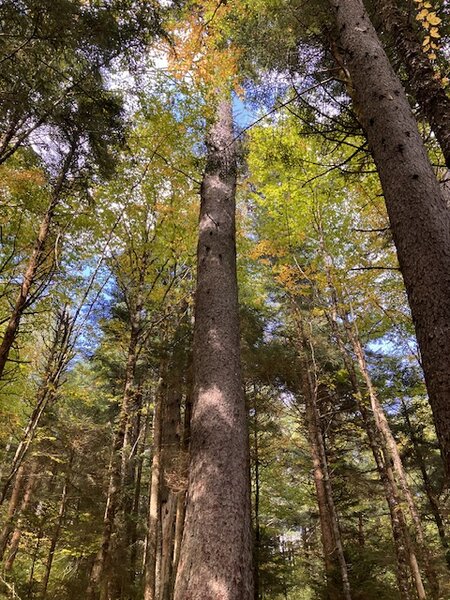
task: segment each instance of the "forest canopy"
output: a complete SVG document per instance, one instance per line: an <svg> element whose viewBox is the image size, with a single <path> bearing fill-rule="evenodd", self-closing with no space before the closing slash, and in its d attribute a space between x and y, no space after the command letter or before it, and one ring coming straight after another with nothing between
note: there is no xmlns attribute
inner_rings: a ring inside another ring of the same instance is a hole
<svg viewBox="0 0 450 600"><path fill-rule="evenodd" d="M444 600L450 598L449 494L450 468L450 85L449 80L450 4L442 0L2 0L0 14L0 598L22 600Z"/></svg>

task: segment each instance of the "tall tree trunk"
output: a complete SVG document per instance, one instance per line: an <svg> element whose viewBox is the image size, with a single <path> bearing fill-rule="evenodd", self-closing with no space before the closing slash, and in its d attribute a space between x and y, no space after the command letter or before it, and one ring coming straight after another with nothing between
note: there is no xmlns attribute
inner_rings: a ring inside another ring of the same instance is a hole
<svg viewBox="0 0 450 600"><path fill-rule="evenodd" d="M246 409L241 377L235 234L236 154L234 139L231 100L222 98L217 105L215 120L207 139L207 160L201 190L194 339L194 403L192 421L191 456L185 527L174 596L176 600L253 600L249 463L249 446Z"/></svg>
<svg viewBox="0 0 450 600"><path fill-rule="evenodd" d="M448 168L450 168L450 99L440 80L436 75L432 62L424 51L417 33L410 21L410 17L399 5L398 0L379 0L380 13L385 28L391 35L402 62L406 69L410 86L423 114L429 122L443 153Z"/></svg>
<svg viewBox="0 0 450 600"><path fill-rule="evenodd" d="M42 583L42 600L46 600L48 587L55 551L58 543L66 512L67 505L68 489L70 482L71 471L74 455L73 451L70 456L67 473L63 484L57 518L56 525L52 536L45 566L45 571Z"/></svg>
<svg viewBox="0 0 450 600"><path fill-rule="evenodd" d="M300 348L299 356L300 362L300 376L301 386L305 403L305 414L313 466L313 474L319 511L325 567L327 579L327 600L334 600L340 597L350 600L352 598L347 565L345 557L338 517L333 495L332 485L329 473L328 463L317 400L317 393L318 387L315 381L315 376L311 374L311 368L308 358L310 350L309 341L305 335L301 318L298 310L294 309L296 313L296 320L299 334Z"/></svg>
<svg viewBox="0 0 450 600"><path fill-rule="evenodd" d="M162 412L166 394L167 393L166 382L167 375L165 362L161 367L160 380L155 399L153 418L153 451L151 476L149 490L149 499L147 523L147 533L144 574L144 600L155 600L157 597L157 565L158 543L160 524L160 497L161 475L161 449L162 427Z"/></svg>
<svg viewBox="0 0 450 600"><path fill-rule="evenodd" d="M431 512L435 521L439 536L445 555L447 566L450 570L450 549L444 521L436 494L432 482L428 473L418 438L413 425L409 416L408 409L404 400L402 398L402 407L408 431L409 437L413 445L415 457L421 473L424 487L428 500Z"/></svg>
<svg viewBox="0 0 450 600"><path fill-rule="evenodd" d="M4 482L0 495L0 505L4 502L11 484L28 453L46 408L56 398L60 380L69 357L70 338L72 329L72 322L67 311L63 310L59 313L49 354L47 358L45 370L36 394L36 401L21 440L18 445L11 464L9 473Z"/></svg>
<svg viewBox="0 0 450 600"><path fill-rule="evenodd" d="M169 386L166 403L163 408L162 421L161 460L161 521L162 541L161 564L161 577L160 600L170 600L172 593L171 585L173 580L172 576L174 541L177 501L177 495L175 491L177 474L176 462L179 457L180 451L180 390L175 388L180 387L180 382L177 377ZM172 370L177 367L172 366Z"/></svg>
<svg viewBox="0 0 450 600"><path fill-rule="evenodd" d="M450 400L450 256L450 216L443 193L435 176L402 85L394 72L361 0L329 0L335 17L337 35L352 82L361 119L380 176L399 262L410 304L418 341L422 356L424 372L438 437L447 474L450 474L450 412L447 407Z"/></svg>
<svg viewBox="0 0 450 600"><path fill-rule="evenodd" d="M188 365L188 377L184 411L184 419L181 446L180 475L181 479L187 479L189 451L191 432L192 402L192 378L190 375L192 371L192 364ZM172 589L174 589L175 581L179 563L181 544L185 521L186 501L186 488L184 485L178 495L174 545L172 576Z"/></svg>
<svg viewBox="0 0 450 600"><path fill-rule="evenodd" d="M367 389L376 426L382 437L383 445L390 464L392 463L395 474L412 519L419 549L421 551L426 573L430 584L432 598L439 598L439 586L437 578L428 549L421 520L414 497L409 485L398 448L385 414L381 406L367 366L366 356L363 348L354 322L350 323L345 315L345 324L358 364L360 371ZM425 593L419 570L414 559L411 564L419 598L425 598Z"/></svg>
<svg viewBox="0 0 450 600"><path fill-rule="evenodd" d="M139 537L138 526L141 504L141 490L144 452L146 448L147 438L150 420L149 400L146 401L146 409L144 422L142 425L142 416L139 417L137 426L139 430L138 438L136 442L136 469L132 515L132 525L130 533L131 550L130 557L130 567L132 578L132 582L134 582L136 573L138 550L138 541ZM142 392L139 393L140 401L142 407Z"/></svg>
<svg viewBox="0 0 450 600"><path fill-rule="evenodd" d="M61 199L65 181L73 160L75 152L75 145L73 145L68 152L61 169L61 171L52 191L51 199L40 225L37 238L20 286L20 289L0 344L0 379L2 378L11 348L16 338L19 327L23 314L30 302L30 295L32 287L35 281L37 272L45 256L45 249L55 211Z"/></svg>
<svg viewBox="0 0 450 600"><path fill-rule="evenodd" d="M31 466L23 493L22 500L18 511L19 517L16 522L13 534L10 541L5 562L5 571L9 571L12 569L18 550L22 533L21 524L21 518L27 509L36 486L37 481L36 466Z"/></svg>
<svg viewBox="0 0 450 600"><path fill-rule="evenodd" d="M21 533L19 525L21 516L27 508L34 490L36 483L36 466L33 461L28 467L22 465L19 470L16 477L8 506L8 511L0 535L0 560L2 560L8 547L9 537L13 534L9 547L8 556L17 551L15 544L19 541Z"/></svg>
<svg viewBox="0 0 450 600"><path fill-rule="evenodd" d="M402 600L410 600L412 594L409 577L411 564L406 523L397 489L389 455L380 432L377 428L373 415L367 408L358 380L352 358L346 348L337 323L335 288L331 287L333 295L333 312L330 320L331 326L346 367L362 419L369 443L384 491L387 504L389 509L394 546L397 564L397 580L399 593Z"/></svg>
<svg viewBox="0 0 450 600"><path fill-rule="evenodd" d="M254 481L254 555L254 596L255 600L260 600L260 595L259 573L260 565L261 534L260 523L260 467L259 444L259 424L258 401L256 387L254 385L254 401L253 406L254 412L253 435L253 459Z"/></svg>
<svg viewBox="0 0 450 600"><path fill-rule="evenodd" d="M128 465L128 455L129 439L127 435L133 398L134 380L137 358L138 331L132 326L130 333L130 339L128 348L124 390L122 400L117 427L115 432L110 467L110 479L106 506L103 523L102 544L93 566L87 593L88 600L93 600L99 596L101 600L114 600L120 596L124 573L129 568L128 561L124 557L122 545L125 528L123 510L123 494L124 472ZM128 558L128 552L125 553Z"/></svg>
<svg viewBox="0 0 450 600"><path fill-rule="evenodd" d="M330 311L327 316L332 332L342 356L354 393L384 490L390 512L392 529L397 559L397 576L401 598L408 598L409 587L406 563L408 562L419 598L423 598L425 593L413 545L409 533L408 526L401 507L401 501L393 469L395 469L400 481L400 485L415 527L420 548L424 555L427 574L434 598L440 594L437 576L431 563L424 536L423 528L413 495L408 484L402 461L388 422L380 403L368 369L365 352L360 340L355 318L350 320L347 313L341 307L342 303L333 280L332 270L333 260L326 247L323 232L321 215L318 216L318 230L330 298ZM358 379L353 357L345 344L343 334L352 348L361 375L366 387L370 403L370 412L368 409ZM344 331L342 333L338 320L343 326Z"/></svg>

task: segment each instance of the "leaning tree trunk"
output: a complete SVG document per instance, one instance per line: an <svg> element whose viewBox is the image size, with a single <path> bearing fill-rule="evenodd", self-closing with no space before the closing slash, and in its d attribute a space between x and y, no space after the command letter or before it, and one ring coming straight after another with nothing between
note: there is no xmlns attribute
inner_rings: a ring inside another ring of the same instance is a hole
<svg viewBox="0 0 450 600"><path fill-rule="evenodd" d="M423 50L421 42L409 19L408 15L402 11L397 0L379 0L380 13L385 27L395 42L395 48L399 55L408 75L408 80L412 91L420 107L422 113L428 121L442 150L447 167L450 168L450 99L440 80L436 75L432 62Z"/></svg>
<svg viewBox="0 0 450 600"><path fill-rule="evenodd" d="M435 521L439 536L446 560L447 568L450 569L450 555L449 544L444 520L436 493L434 489L432 480L428 474L427 467L416 432L411 421L405 401L402 398L402 410L408 430L408 435L412 443L414 450L415 460L419 467L422 477L424 489L427 497L431 512Z"/></svg>
<svg viewBox="0 0 450 600"><path fill-rule="evenodd" d="M190 474L187 498L186 519L174 596L175 600L253 600L249 458L247 415L241 377L235 234L236 151L234 140L231 101L223 99L217 104L216 119L207 137L207 161L201 189L194 341L194 403L192 421Z"/></svg>
<svg viewBox="0 0 450 600"><path fill-rule="evenodd" d="M54 186L49 204L41 222L33 250L28 262L19 290L18 294L0 344L0 379L2 378L11 348L16 338L23 314L29 305L32 287L35 281L37 273L45 257L45 250L55 212L60 202L66 178L74 158L75 146L72 146L69 151L65 159L58 178Z"/></svg>
<svg viewBox="0 0 450 600"><path fill-rule="evenodd" d="M335 16L337 33L354 89L355 99L359 107L360 116L380 176L399 262L410 304L418 341L422 356L424 372L438 437L447 473L450 474L450 413L448 406L450 399L450 293L450 217L443 193L435 176L402 85L394 72L361 0L329 0Z"/></svg>

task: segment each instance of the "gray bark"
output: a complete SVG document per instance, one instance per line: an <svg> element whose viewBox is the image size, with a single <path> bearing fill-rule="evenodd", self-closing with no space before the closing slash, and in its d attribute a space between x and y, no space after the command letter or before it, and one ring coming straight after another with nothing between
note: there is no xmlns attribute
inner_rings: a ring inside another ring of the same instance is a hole
<svg viewBox="0 0 450 600"><path fill-rule="evenodd" d="M222 99L217 106L216 119L210 130L207 142L208 154L201 192L194 340L194 401L192 421L190 476L188 485L186 519L174 596L175 600L253 600L251 534L251 521L247 417L241 377L235 232L236 153L230 101Z"/></svg>

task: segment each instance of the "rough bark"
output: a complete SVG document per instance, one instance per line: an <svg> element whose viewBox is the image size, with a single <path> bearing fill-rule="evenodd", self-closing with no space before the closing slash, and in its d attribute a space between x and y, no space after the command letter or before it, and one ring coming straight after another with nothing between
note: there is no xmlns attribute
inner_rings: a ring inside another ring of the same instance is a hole
<svg viewBox="0 0 450 600"><path fill-rule="evenodd" d="M448 408L450 397L450 295L448 291L450 284L450 216L443 193L435 176L419 133L418 127L399 79L394 72L361 0L328 0L335 17L337 34L347 68L351 78L361 118L380 177L400 266L407 292L422 358L425 377L438 437L446 470L450 475L450 412Z"/></svg>
<svg viewBox="0 0 450 600"><path fill-rule="evenodd" d="M215 120L207 138L207 160L201 188L201 194L194 338L194 403L192 421L190 473L187 498L186 519L174 596L175 600L253 600L249 463L249 447L246 409L241 377L237 278L236 272L235 220L236 162L231 102L223 99L218 103Z"/></svg>
<svg viewBox="0 0 450 600"><path fill-rule="evenodd" d="M423 50L421 42L416 31L412 25L407 14L400 7L397 0L379 0L380 13L385 28L390 34L395 44L395 48L399 55L408 75L408 82L424 116L428 121L442 150L447 167L450 168L450 100L445 89L436 74L431 61Z"/></svg>

